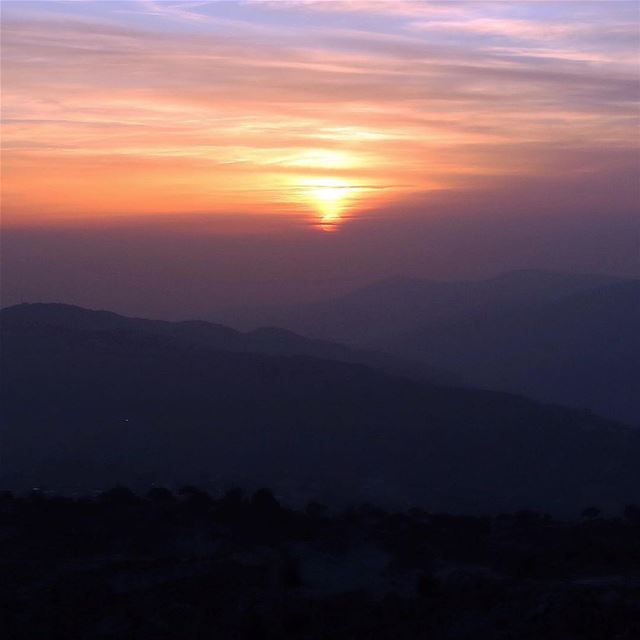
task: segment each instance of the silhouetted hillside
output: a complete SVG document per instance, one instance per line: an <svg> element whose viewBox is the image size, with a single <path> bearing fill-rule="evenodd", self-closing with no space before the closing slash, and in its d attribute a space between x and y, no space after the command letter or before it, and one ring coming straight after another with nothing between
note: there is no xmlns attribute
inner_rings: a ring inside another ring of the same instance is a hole
<svg viewBox="0 0 640 640"><path fill-rule="evenodd" d="M70 489L99 487L115 483L218 483L270 484L292 496L330 495L339 500L372 499L388 503L472 512L530 507L571 513L588 503L614 508L637 500L640 489L640 432L584 413L534 403L523 398L497 393L439 388L396 378L364 366L298 356L287 357L219 351L145 332L136 333L120 329L84 330L20 322L16 318L3 324L2 428L3 460L0 480L5 487L47 486Z"/></svg>
<svg viewBox="0 0 640 640"><path fill-rule="evenodd" d="M458 378L452 374L432 367L420 360L405 359L379 352L347 347L337 343L307 338L287 330L270 327L264 327L243 333L222 325L203 321L191 321L173 322L126 317L107 311L90 310L71 305L34 303L18 305L0 310L0 321L9 330L12 326L55 327L84 331L117 331L137 335L143 334L159 337L166 341L184 345L197 345L224 351L290 356L296 355L369 365L391 373L434 384L454 385L458 383Z"/></svg>
<svg viewBox="0 0 640 640"><path fill-rule="evenodd" d="M432 324L387 342L386 346L391 350L426 359L431 363L453 370L475 385L521 393L536 399L590 409L607 416L640 425L640 281L628 281L573 294L551 302L507 311L494 310L470 314L436 326Z"/></svg>

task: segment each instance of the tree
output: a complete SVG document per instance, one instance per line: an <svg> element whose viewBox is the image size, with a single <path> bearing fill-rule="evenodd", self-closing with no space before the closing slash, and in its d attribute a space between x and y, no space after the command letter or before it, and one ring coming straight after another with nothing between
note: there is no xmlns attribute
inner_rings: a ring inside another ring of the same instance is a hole
<svg viewBox="0 0 640 640"><path fill-rule="evenodd" d="M175 497L173 493L168 489L164 487L153 487L148 491L147 495L147 499L152 502L160 504L169 504L175 502Z"/></svg>
<svg viewBox="0 0 640 640"><path fill-rule="evenodd" d="M252 507L260 511L267 512L277 511L281 509L281 506L270 489L266 488L263 488L256 491L253 495L251 501Z"/></svg>
<svg viewBox="0 0 640 640"><path fill-rule="evenodd" d="M131 489L123 486L116 486L100 494L98 498L100 502L115 506L129 506L139 504L139 499Z"/></svg>
<svg viewBox="0 0 640 640"><path fill-rule="evenodd" d="M592 506L586 508L581 512L581 516L586 519L592 520L598 518L602 513L600 508Z"/></svg>

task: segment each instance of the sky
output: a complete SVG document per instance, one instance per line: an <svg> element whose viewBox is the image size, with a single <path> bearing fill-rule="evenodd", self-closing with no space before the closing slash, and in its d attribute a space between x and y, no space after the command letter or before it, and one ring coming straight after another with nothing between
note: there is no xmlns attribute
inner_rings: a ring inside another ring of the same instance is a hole
<svg viewBox="0 0 640 640"><path fill-rule="evenodd" d="M67 301L170 316L212 313L226 305L319 297L389 274L450 278L486 275L505 268L538 267L638 273L640 4L634 1L451 1L363 0L210 2L202 0L2 1L2 144L3 304L55 295Z"/></svg>

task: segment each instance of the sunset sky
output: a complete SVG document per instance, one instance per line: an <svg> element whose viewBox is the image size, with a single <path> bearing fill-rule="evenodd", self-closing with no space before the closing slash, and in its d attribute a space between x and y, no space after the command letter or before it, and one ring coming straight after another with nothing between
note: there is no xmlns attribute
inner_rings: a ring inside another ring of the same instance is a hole
<svg viewBox="0 0 640 640"><path fill-rule="evenodd" d="M19 1L3 1L3 199L5 225L20 226L111 217L169 214L223 214L237 225L245 216L289 216L329 231L378 207L402 203L443 190L458 192L498 186L515 178L565 175L570 182L605 171L630 169L637 161L638 107L638 2L496 2L340 1L326 2L88 1Z"/></svg>
<svg viewBox="0 0 640 640"><path fill-rule="evenodd" d="M477 278L520 267L640 274L640 83L640 3L633 1L432 2L399 0L206 2L201 0L15 1L2 1L2 106L3 304L32 300L54 300L160 317L213 317L225 307L316 299L386 277Z"/></svg>

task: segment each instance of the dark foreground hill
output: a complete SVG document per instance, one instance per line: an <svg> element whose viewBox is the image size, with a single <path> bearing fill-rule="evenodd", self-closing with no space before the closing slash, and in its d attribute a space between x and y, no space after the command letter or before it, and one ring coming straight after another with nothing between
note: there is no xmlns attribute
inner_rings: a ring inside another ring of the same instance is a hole
<svg viewBox="0 0 640 640"><path fill-rule="evenodd" d="M630 639L640 637L640 507L627 506L623 517L603 519L592 509L580 520L562 522L528 511L494 517L459 517L416 510L395 513L365 505L334 513L315 503L300 511L283 507L267 489L245 497L238 490L214 499L196 488L186 488L177 495L157 487L143 499L120 487L94 497L72 499L36 494L22 499L0 494L0 526L4 535L0 551L0 636L13 640L49 639L222 640L418 640L579 640Z"/></svg>
<svg viewBox="0 0 640 640"><path fill-rule="evenodd" d="M225 352L165 339L157 335L116 330L86 330L10 322L2 325L2 460L0 483L7 487L45 486L73 491L97 488L119 482L135 485L191 483L219 486L235 482L248 486L268 484L290 497L329 496L341 502L365 499L387 503L471 512L506 510L528 507L566 514L592 504L614 510L637 500L640 489L640 432L582 412L537 404L522 398L498 393L441 388L408 381L359 365L302 357L282 357Z"/></svg>

